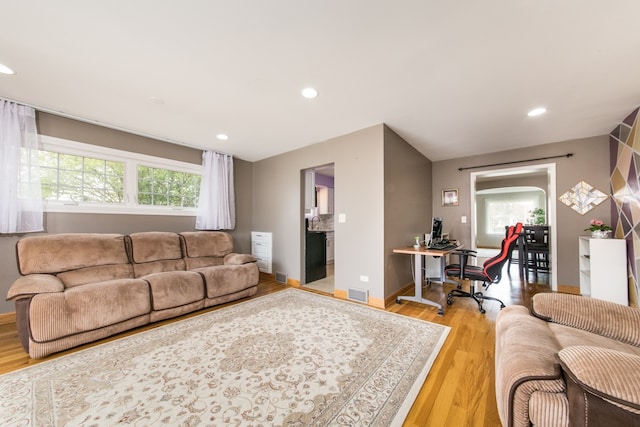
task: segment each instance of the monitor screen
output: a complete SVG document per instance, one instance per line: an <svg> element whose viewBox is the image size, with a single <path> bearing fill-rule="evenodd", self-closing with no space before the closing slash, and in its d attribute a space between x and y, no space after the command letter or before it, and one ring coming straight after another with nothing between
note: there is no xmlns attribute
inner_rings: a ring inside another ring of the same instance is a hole
<svg viewBox="0 0 640 427"><path fill-rule="evenodd" d="M442 239L443 222L442 218L436 217L435 216L432 220L431 238L431 242L434 243L440 242Z"/></svg>

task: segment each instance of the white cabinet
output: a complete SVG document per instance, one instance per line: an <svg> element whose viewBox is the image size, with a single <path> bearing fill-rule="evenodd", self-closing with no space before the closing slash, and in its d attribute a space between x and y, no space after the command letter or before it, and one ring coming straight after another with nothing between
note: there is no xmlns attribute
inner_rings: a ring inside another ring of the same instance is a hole
<svg viewBox="0 0 640 427"><path fill-rule="evenodd" d="M327 232L326 235L326 263L329 264L333 264L334 262L335 246L335 237L334 232Z"/></svg>
<svg viewBox="0 0 640 427"><path fill-rule="evenodd" d="M315 177L315 172L312 170L305 170L305 209L309 210L316 207L316 200Z"/></svg>
<svg viewBox="0 0 640 427"><path fill-rule="evenodd" d="M626 241L622 239L596 239L585 236L579 236L580 291L582 295L614 302L624 305L628 305L628 291L626 245Z"/></svg>
<svg viewBox="0 0 640 427"><path fill-rule="evenodd" d="M272 274L272 233L268 232L251 232L251 246L252 254L257 260L258 267L261 272Z"/></svg>
<svg viewBox="0 0 640 427"><path fill-rule="evenodd" d="M317 200L318 214L334 214L334 189L329 187L321 186L317 186Z"/></svg>

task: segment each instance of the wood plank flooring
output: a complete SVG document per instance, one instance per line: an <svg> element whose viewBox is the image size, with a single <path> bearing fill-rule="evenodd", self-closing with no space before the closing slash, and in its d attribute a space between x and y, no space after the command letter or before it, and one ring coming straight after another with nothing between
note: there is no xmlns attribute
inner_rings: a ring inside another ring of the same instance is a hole
<svg viewBox="0 0 640 427"><path fill-rule="evenodd" d="M491 301L484 302L485 314L480 314L475 302L467 298L456 298L451 306L446 306L446 293L454 286L434 284L424 290L424 297L441 302L445 308L445 316L438 316L435 308L411 302L393 303L385 310L448 326L452 329L425 382L405 422L404 426L500 426L495 399L494 374L495 319L499 311L499 304ZM156 323L38 360L32 360L21 348L17 334L15 323L0 324L0 374L67 354L144 330L152 329L181 319L202 313L202 311L175 319ZM512 274L504 274L501 282L490 286L486 294L502 299L506 305L519 304L529 306L531 298L536 292L550 292L547 275L541 274L539 278L530 277L531 281L523 281L518 277L517 266L512 266ZM262 276L257 293L253 298L282 290L286 286ZM571 292L576 288L569 287L560 291Z"/></svg>

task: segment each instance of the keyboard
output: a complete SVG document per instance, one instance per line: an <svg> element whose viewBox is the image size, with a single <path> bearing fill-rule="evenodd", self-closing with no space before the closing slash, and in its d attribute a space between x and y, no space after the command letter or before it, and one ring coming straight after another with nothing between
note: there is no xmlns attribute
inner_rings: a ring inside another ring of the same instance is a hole
<svg viewBox="0 0 640 427"><path fill-rule="evenodd" d="M434 243L429 246L429 249L444 250L451 250L457 248L457 245L449 243Z"/></svg>

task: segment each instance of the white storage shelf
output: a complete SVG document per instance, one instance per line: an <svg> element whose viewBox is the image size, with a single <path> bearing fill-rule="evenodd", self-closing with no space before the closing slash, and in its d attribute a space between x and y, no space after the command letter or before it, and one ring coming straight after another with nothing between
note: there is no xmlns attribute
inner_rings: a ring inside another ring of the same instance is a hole
<svg viewBox="0 0 640 427"><path fill-rule="evenodd" d="M579 243L580 293L585 296L606 300L628 306L627 260L626 255L626 241L622 239L596 239L580 235Z"/></svg>
<svg viewBox="0 0 640 427"><path fill-rule="evenodd" d="M272 233L268 232L251 232L251 244L252 254L257 260L258 267L261 272L272 274Z"/></svg>

